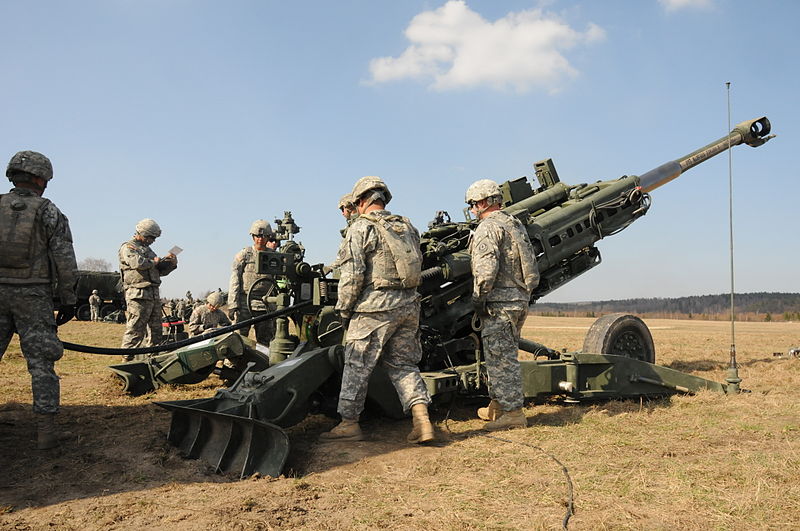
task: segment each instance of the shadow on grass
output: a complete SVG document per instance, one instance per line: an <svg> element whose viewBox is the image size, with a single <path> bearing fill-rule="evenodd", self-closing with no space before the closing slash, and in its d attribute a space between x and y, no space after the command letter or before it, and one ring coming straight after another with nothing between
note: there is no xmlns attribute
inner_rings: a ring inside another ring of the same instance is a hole
<svg viewBox="0 0 800 531"><path fill-rule="evenodd" d="M697 372L704 372L724 370L728 367L729 361L707 360L681 361L677 359L664 367L688 373ZM748 367L760 364L778 361L785 359L780 357L770 357L768 358L762 358L752 359L745 362L737 362L738 367Z"/></svg>
<svg viewBox="0 0 800 531"><path fill-rule="evenodd" d="M0 471L0 506L25 507L49 505L69 500L147 489L173 482L222 482L230 479L214 474L204 463L182 459L166 438L170 418L168 414L154 405L137 406L63 405L56 424L63 436L59 448L38 451L35 447L36 421L29 404L9 403L0 406Z"/></svg>

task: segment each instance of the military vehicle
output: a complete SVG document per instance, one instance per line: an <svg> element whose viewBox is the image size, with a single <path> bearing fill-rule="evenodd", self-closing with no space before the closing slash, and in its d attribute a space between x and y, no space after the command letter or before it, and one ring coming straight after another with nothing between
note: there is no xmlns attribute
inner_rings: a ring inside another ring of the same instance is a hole
<svg viewBox="0 0 800 531"><path fill-rule="evenodd" d="M259 271L284 280L268 298L278 310L254 318L240 326L275 317L277 333L269 349L269 367L261 369L255 361L248 362L234 383L210 398L156 403L172 412L168 439L188 457L205 459L217 471L247 476L255 472L274 476L280 474L289 451L289 440L283 429L301 422L309 412L335 410L343 362L342 329L334 309L338 281L327 277L323 267L296 260L294 253L273 253L259 255ZM621 231L647 212L651 204L650 192L706 160L740 143L758 147L771 138L768 118L764 117L740 123L727 135L687 155L642 174L589 184L567 185L561 182L550 158L534 165L540 186L534 189L525 177L502 183L503 208L521 221L527 229L537 257L542 281L532 295L531 303L601 263L595 242ZM599 318L590 329L581 352L562 353L526 339L519 346L534 359L521 361L525 397L535 401L554 396L571 403L598 399L659 396L708 390L725 393L738 391L738 380L718 383L655 365L655 350L650 332L642 321L633 315L613 314ZM470 304L472 283L468 244L475 220L451 223L443 213L421 237L423 260L420 327L422 348L421 373L435 404L460 395L472 396L485 394L487 381L479 335L480 324ZM176 344L169 367L180 367L188 376L197 360L233 356L228 334L239 324ZM395 418L404 415L395 391L379 365L370 381L367 405ZM289 319L301 333L289 335ZM154 352L145 348L136 353Z"/></svg>
<svg viewBox="0 0 800 531"><path fill-rule="evenodd" d="M87 322L91 317L91 311L88 300L93 290L97 290L102 302L99 317L104 318L115 311L125 309L125 299L120 283L120 276L118 272L106 272L83 270L79 270L76 288L77 301L76 310L76 318Z"/></svg>

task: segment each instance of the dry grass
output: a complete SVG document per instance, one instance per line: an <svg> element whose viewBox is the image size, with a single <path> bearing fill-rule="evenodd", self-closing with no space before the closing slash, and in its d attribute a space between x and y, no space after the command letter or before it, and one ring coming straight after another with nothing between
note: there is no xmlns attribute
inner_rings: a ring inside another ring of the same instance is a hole
<svg viewBox="0 0 800 531"><path fill-rule="evenodd" d="M168 529L559 529L565 512L567 482L553 456L566 466L574 486L575 515L569 521L569 529L800 529L800 360L772 357L800 342L800 323L737 323L739 374L750 393L731 396L704 394L653 401L621 401L573 406L554 403L527 408L530 428L502 434L511 443L480 436L481 422L473 418L474 404L457 404L445 426L444 411L436 412L442 441L432 447L412 447L403 442L409 424L371 418L363 424L371 439L360 443L318 445L315 437L334 422L316 415L291 431L293 453L287 478L258 478L237 482L209 473L201 463L183 460L165 443L168 415L148 402L211 395L218 381L210 379L200 385L169 388L138 399L121 396L101 357L70 353L57 366L63 380L63 421L75 434L56 455L43 455L29 449L31 439L29 378L15 345L0 364L0 445L0 528ZM713 380L725 380L731 325L721 322L649 320L659 363ZM554 348L579 349L592 319L530 317L523 334ZM122 326L72 322L62 331L65 341L117 346Z"/></svg>

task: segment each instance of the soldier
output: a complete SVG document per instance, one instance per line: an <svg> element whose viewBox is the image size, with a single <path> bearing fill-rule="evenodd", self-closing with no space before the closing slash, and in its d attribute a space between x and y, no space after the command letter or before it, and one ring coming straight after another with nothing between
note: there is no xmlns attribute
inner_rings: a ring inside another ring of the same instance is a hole
<svg viewBox="0 0 800 531"><path fill-rule="evenodd" d="M392 214L384 208L392 196L384 182L378 177L368 176L357 181L352 192L353 202L359 215L349 228L340 248L341 268L337 305L346 333L345 361L338 407L342 420L336 427L321 436L324 440L340 440L355 441L364 439L358 421L364 406L370 376L378 362L385 369L396 390L405 411L412 413L413 429L408 438L409 442L422 443L434 439L434 430L428 416L429 396L417 366L421 358L419 331L420 302L416 289L420 282L421 257L418 232L406 218Z"/></svg>
<svg viewBox="0 0 800 531"><path fill-rule="evenodd" d="M159 344L162 339L162 311L159 290L161 278L177 268L177 257L171 253L160 259L149 247L161 234L161 229L154 220L148 218L137 222L135 234L131 240L122 244L119 251L120 272L122 276L128 315L126 330L123 336L121 348L132 348ZM130 361L133 356L124 356L125 361ZM149 328L149 340L145 337Z"/></svg>
<svg viewBox="0 0 800 531"><path fill-rule="evenodd" d="M91 317L91 321L96 322L101 321L100 314L100 308L102 301L98 294L98 290L94 289L88 300L90 307Z"/></svg>
<svg viewBox="0 0 800 531"><path fill-rule="evenodd" d="M59 378L54 369L54 363L63 356L63 347L57 336L57 326L66 323L75 315L76 296L73 290L77 279L77 267L68 220L52 202L41 197L53 173L51 161L39 152L21 151L12 156L5 174L15 187L7 194L0 195L0 225L4 228L0 235L0 360L4 354L14 332L18 333L22 352L26 360L31 379L34 412L37 418L37 448L43 450L58 447L59 439L55 424L55 415L59 412L60 396ZM59 300L58 315L54 318L54 294Z"/></svg>
<svg viewBox="0 0 800 531"><path fill-rule="evenodd" d="M209 330L223 326L227 326L232 323L227 316L219 309L225 302L222 294L218 292L212 292L206 299L207 303L195 309L190 318L188 327L191 336L197 336Z"/></svg>
<svg viewBox="0 0 800 531"><path fill-rule="evenodd" d="M162 305L163 310L167 317L172 317L175 313L175 302L171 299L165 299L165 301Z"/></svg>
<svg viewBox="0 0 800 531"><path fill-rule="evenodd" d="M274 284L269 275L258 274L256 260L259 251L267 251L274 250L274 245L277 243L270 225L266 220L255 220L251 226L250 233L253 240L253 246L245 248L235 255L232 265L232 272L229 285L228 302L229 315L235 324L253 317L249 308L247 298L252 286L258 281L260 281L251 295L252 309L261 312L274 311L274 305L265 304L262 300L263 296L267 295ZM275 333L275 325L274 320L266 320L254 325L257 342L268 346ZM242 335L247 336L250 330L249 326L238 330Z"/></svg>
<svg viewBox="0 0 800 531"><path fill-rule="evenodd" d="M175 313L177 317L181 320L185 320L186 306L184 299L178 298L175 304Z"/></svg>
<svg viewBox="0 0 800 531"><path fill-rule="evenodd" d="M502 197L498 184L488 178L474 182L467 190L465 199L479 222L469 246L473 279L473 305L483 324L481 334L489 383L491 401L488 407L478 409L478 417L489 422L485 426L487 430L497 430L528 426L522 409L524 400L520 365L518 359L518 348L521 329L525 321L532 291L538 285L539 275L532 246L525 229L518 219L501 210Z"/></svg>
<svg viewBox="0 0 800 531"><path fill-rule="evenodd" d="M343 196L339 201L337 207L340 211L347 222L347 226L339 231L344 239L349 227L358 216L357 211L352 199L352 195L349 193ZM326 267L326 273L339 268L340 264L340 255L342 252L341 246L337 256L337 257L333 263Z"/></svg>

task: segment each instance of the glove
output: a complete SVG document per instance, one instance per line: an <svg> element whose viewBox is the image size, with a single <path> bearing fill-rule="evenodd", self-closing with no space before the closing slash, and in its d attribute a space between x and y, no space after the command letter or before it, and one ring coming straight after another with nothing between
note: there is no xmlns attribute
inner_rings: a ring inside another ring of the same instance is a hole
<svg viewBox="0 0 800 531"><path fill-rule="evenodd" d="M65 305L63 304L58 307L56 318L56 325L60 326L70 321L74 317L76 313L76 309L75 305Z"/></svg>
<svg viewBox="0 0 800 531"><path fill-rule="evenodd" d="M484 316L488 314L487 307L487 303L485 298L479 297L473 295L472 299L472 303L473 309L476 315L480 317Z"/></svg>

